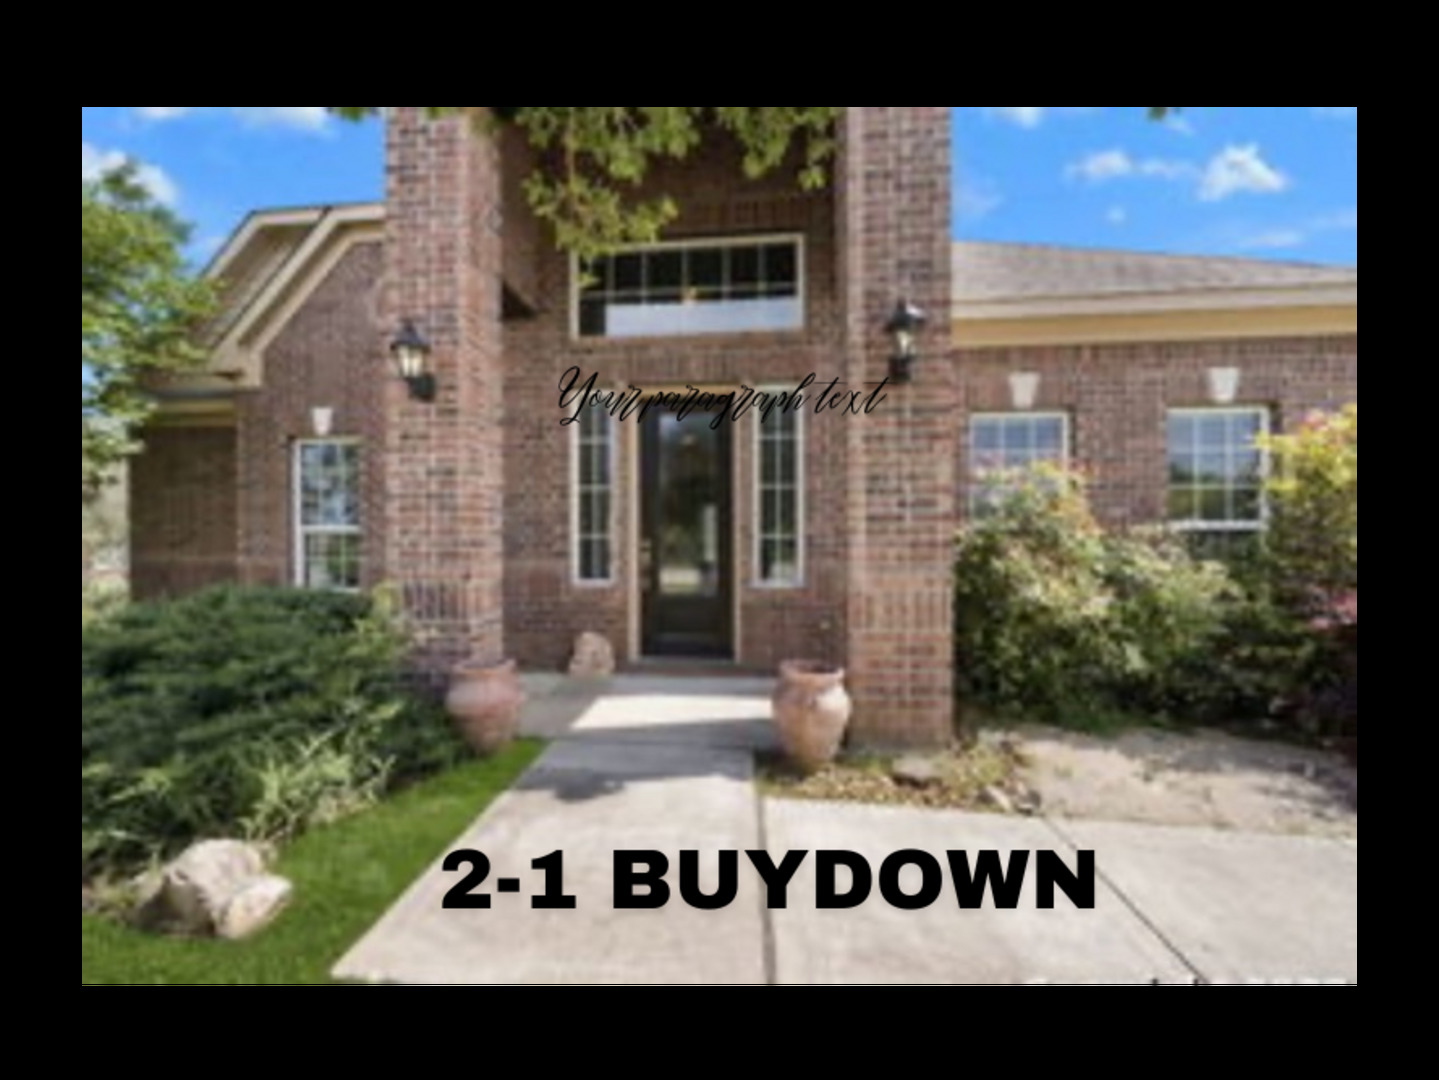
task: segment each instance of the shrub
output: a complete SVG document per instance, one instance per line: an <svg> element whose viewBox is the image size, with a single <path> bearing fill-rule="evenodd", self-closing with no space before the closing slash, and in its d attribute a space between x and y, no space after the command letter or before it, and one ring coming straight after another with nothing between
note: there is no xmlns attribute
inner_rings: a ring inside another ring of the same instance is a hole
<svg viewBox="0 0 1439 1080"><path fill-rule="evenodd" d="M1183 671L1201 666L1224 635L1228 619L1243 597L1221 564L1195 561L1181 544L1161 533L1108 534L1093 518L1082 477L1048 466L1010 477L992 512L960 533L956 564L957 650L961 687L988 707L1064 723L1120 712L1194 712L1212 691L1181 679Z"/></svg>
<svg viewBox="0 0 1439 1080"><path fill-rule="evenodd" d="M82 876L163 858L197 838L243 833L273 841L366 804L390 785L456 761L463 750L436 708L407 695L401 672L406 643L382 599L301 591L223 587L172 602L135 605L82 629Z"/></svg>
<svg viewBox="0 0 1439 1080"><path fill-rule="evenodd" d="M127 601L128 595L127 587L121 582L111 580L87 583L82 581L82 631L90 624L103 619L111 617L121 610Z"/></svg>
<svg viewBox="0 0 1439 1080"><path fill-rule="evenodd" d="M1270 484L1273 518L1269 547L1270 573L1281 602L1292 619L1310 636L1310 659L1304 670L1298 697L1309 726L1333 734L1356 734L1358 703L1358 404L1332 414L1313 413L1291 433L1266 439L1275 461L1274 476Z"/></svg>
<svg viewBox="0 0 1439 1080"><path fill-rule="evenodd" d="M1264 441L1274 456L1274 476L1270 484L1273 518L1269 544L1275 580L1290 602L1310 617L1330 615L1330 609L1358 590L1358 404L1334 414L1313 413L1291 434L1271 436Z"/></svg>

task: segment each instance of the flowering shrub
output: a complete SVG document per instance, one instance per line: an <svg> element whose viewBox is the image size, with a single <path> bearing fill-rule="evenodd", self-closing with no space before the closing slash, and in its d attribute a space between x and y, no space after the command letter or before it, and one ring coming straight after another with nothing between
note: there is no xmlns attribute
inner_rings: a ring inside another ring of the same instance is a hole
<svg viewBox="0 0 1439 1080"><path fill-rule="evenodd" d="M1163 533L1110 534L1092 516L1082 475L1051 464L1005 477L1003 498L996 501L986 516L962 532L957 545L956 578L957 658L961 684L972 697L992 708L1063 723L1119 711L1165 712L1198 707L1185 673L1202 665L1225 635L1228 617L1242 606L1243 594L1220 564L1195 561L1182 545Z"/></svg>
<svg viewBox="0 0 1439 1080"><path fill-rule="evenodd" d="M1269 548L1270 571L1283 607L1314 637L1313 656L1303 676L1302 704L1312 726L1338 734L1357 733L1358 603L1358 404L1334 413L1313 413L1291 433L1267 438L1266 444L1276 460L1271 490L1273 517Z"/></svg>
<svg viewBox="0 0 1439 1080"><path fill-rule="evenodd" d="M1312 413L1293 433L1268 437L1263 441L1275 459L1270 491L1273 511L1269 543L1275 581L1297 614L1325 620L1344 619L1343 608L1352 601L1357 624L1358 557L1358 406L1353 405L1335 414Z"/></svg>

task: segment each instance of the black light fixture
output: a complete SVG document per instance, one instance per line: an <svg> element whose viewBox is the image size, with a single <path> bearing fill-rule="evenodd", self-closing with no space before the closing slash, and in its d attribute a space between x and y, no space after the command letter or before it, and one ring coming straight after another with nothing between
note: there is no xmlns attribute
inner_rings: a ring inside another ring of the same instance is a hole
<svg viewBox="0 0 1439 1080"><path fill-rule="evenodd" d="M391 344L390 349L400 375L409 387L411 398L418 401L431 402L435 401L437 390L435 376L428 369L431 345L419 332L412 321L406 320Z"/></svg>
<svg viewBox="0 0 1439 1080"><path fill-rule="evenodd" d="M917 357L917 337L920 330L927 322L927 316L925 312L907 300L901 300L884 329L895 339L895 352L891 360L891 376L897 383L911 382L913 365Z"/></svg>

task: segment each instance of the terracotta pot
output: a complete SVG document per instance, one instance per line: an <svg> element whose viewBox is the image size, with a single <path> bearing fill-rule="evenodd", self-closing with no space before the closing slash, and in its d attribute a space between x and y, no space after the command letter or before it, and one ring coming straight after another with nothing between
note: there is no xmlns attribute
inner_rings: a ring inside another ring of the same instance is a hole
<svg viewBox="0 0 1439 1080"><path fill-rule="evenodd" d="M793 764L803 771L812 772L833 761L840 750L853 710L853 703L844 686L845 670L823 664L792 660L781 665L780 680L773 698L773 714L783 749Z"/></svg>
<svg viewBox="0 0 1439 1080"><path fill-rule="evenodd" d="M479 753L485 755L493 754L510 743L516 734L520 712L525 700L515 661L506 661L497 665L471 661L459 665L453 669L446 704L447 709L468 742Z"/></svg>

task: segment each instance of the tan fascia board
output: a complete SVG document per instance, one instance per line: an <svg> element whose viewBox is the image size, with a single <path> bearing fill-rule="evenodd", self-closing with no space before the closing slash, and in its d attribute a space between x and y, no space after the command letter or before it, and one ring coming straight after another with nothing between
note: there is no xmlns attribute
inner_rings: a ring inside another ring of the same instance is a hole
<svg viewBox="0 0 1439 1080"><path fill-rule="evenodd" d="M332 235L333 239L314 263L297 281L272 316L265 320L265 325L245 347L247 352L257 358L262 357L272 342L285 328L298 310L352 248L362 243L382 241L384 237L383 221L377 221L338 228Z"/></svg>
<svg viewBox="0 0 1439 1080"><path fill-rule="evenodd" d="M1007 347L1123 344L1265 338L1358 335L1358 307L1353 302L1345 304L1280 307L1253 307L1245 309L1135 312L1120 314L1080 314L956 320L953 325L954 346L958 350Z"/></svg>
<svg viewBox="0 0 1439 1080"><path fill-rule="evenodd" d="M236 405L233 397L217 398L165 398L160 401L154 413L146 422L147 426L158 427L231 427L236 423Z"/></svg>
<svg viewBox="0 0 1439 1080"><path fill-rule="evenodd" d="M1077 315L1126 315L1159 312L1194 311L1225 311L1270 308L1358 305L1358 284L1327 285L1229 290L1193 290L1181 292L1141 293L1005 300L955 301L952 314L957 322L980 320Z"/></svg>
<svg viewBox="0 0 1439 1080"><path fill-rule="evenodd" d="M324 212L323 207L254 212L245 219L206 266L203 276L211 280L223 279L230 265L253 241L260 232L274 227L297 227L312 226L320 221Z"/></svg>
<svg viewBox="0 0 1439 1080"><path fill-rule="evenodd" d="M354 242L383 238L384 208L377 203L333 208L327 211L286 263L249 306L245 313L214 348L209 366L212 371L234 371L239 373L239 386L252 388L259 385L263 351ZM342 234L344 242L337 245L332 242Z"/></svg>

